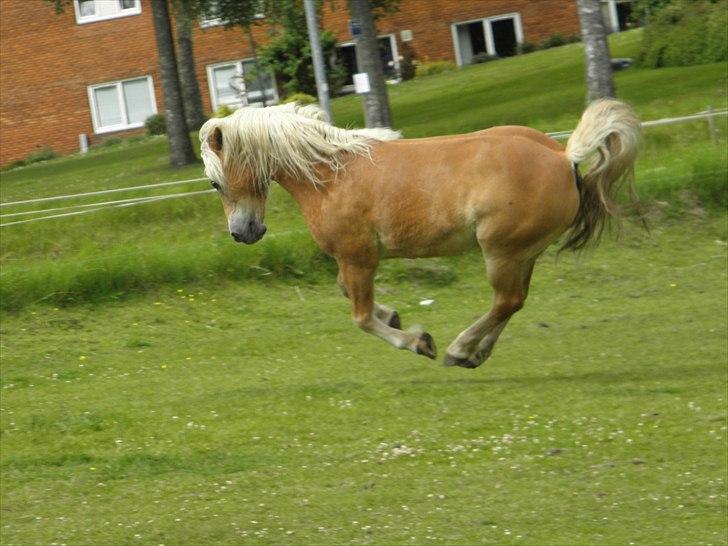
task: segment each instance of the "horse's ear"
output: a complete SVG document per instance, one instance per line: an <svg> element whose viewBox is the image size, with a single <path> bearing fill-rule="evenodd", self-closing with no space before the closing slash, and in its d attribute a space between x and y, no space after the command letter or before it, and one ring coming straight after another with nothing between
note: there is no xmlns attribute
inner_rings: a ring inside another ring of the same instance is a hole
<svg viewBox="0 0 728 546"><path fill-rule="evenodd" d="M208 142L211 150L217 153L221 152L223 147L223 140L222 133L219 127L215 127L208 138Z"/></svg>

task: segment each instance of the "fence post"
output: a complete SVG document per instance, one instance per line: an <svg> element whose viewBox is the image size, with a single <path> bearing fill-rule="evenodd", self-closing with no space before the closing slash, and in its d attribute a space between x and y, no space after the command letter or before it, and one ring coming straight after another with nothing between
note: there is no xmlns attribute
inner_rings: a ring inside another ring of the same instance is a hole
<svg viewBox="0 0 728 546"><path fill-rule="evenodd" d="M711 138L714 144L717 144L718 138L712 106L708 106L707 111L708 115L707 120Z"/></svg>
<svg viewBox="0 0 728 546"><path fill-rule="evenodd" d="M85 154L88 152L89 148L89 144L88 135L84 133L80 133L82 134L79 134L79 144L80 152L81 154Z"/></svg>

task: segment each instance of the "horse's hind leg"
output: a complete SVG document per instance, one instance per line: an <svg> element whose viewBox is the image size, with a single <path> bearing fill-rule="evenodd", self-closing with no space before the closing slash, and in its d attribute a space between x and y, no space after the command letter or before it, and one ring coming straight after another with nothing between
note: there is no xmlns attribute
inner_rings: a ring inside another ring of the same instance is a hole
<svg viewBox="0 0 728 546"><path fill-rule="evenodd" d="M401 349L406 349L433 359L436 357L436 349L432 337L427 333L419 331L403 331L393 327L382 321L375 312L375 304L373 298L374 289L373 282L376 267L356 265L339 261L342 290L350 298L352 305L352 316L355 322L362 330L380 337L394 346Z"/></svg>
<svg viewBox="0 0 728 546"><path fill-rule="evenodd" d="M490 332L481 340L473 357L471 360L479 365L488 359L498 338L510 319L509 317ZM523 278L524 280L524 292L523 296L524 302L527 297L531 278L536 259L534 258L524 272Z"/></svg>
<svg viewBox="0 0 728 546"><path fill-rule="evenodd" d="M486 259L488 278L494 290L493 303L490 311L458 335L448 348L444 360L444 365L471 368L478 367L488 358L497 339L514 313L521 309L526 299L530 277L535 259L519 260L508 257L490 257Z"/></svg>
<svg viewBox="0 0 728 546"><path fill-rule="evenodd" d="M397 311L374 301L374 315L380 320L389 326L396 329L401 329L401 320ZM337 283L344 297L350 298L348 292L343 280L341 271L338 272L337 279Z"/></svg>

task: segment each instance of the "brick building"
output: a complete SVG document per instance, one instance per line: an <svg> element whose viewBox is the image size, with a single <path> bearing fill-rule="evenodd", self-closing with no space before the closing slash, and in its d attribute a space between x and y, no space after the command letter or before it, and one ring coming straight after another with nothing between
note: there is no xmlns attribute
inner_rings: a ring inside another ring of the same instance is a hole
<svg viewBox="0 0 728 546"><path fill-rule="evenodd" d="M40 0L0 0L0 164L5 165L45 146L63 154L78 151L80 134L93 144L111 135L124 135L142 131L145 118L164 109L149 0L73 0L73 5L57 16L51 5ZM418 60L449 60L462 65L472 63L478 54L514 55L517 42L538 42L554 34L576 35L579 31L575 0L402 0L399 12L380 18L378 27L390 76L396 76L401 51L406 48ZM197 76L205 110L212 111L221 104L240 103L240 93L230 83L253 64L247 36L239 29L226 30L212 17L201 21L193 33ZM356 71L345 0L325 4L321 25L338 36L337 57L351 71ZM245 90L248 102L261 102L263 86L269 101L278 100L270 79ZM606 12L619 25L619 8L624 0L604 0ZM253 31L257 43L266 43L266 29L257 26Z"/></svg>

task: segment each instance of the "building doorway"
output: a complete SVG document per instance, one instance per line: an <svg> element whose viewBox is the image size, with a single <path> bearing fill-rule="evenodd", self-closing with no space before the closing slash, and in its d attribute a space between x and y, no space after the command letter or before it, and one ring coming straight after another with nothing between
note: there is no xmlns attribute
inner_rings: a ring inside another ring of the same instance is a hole
<svg viewBox="0 0 728 546"><path fill-rule="evenodd" d="M505 57L517 55L517 41L514 20L513 18L508 18L492 21L491 24L495 52L498 57Z"/></svg>
<svg viewBox="0 0 728 546"><path fill-rule="evenodd" d="M631 0L602 0L602 12L605 23L611 32L618 32L632 28L633 24L631 19L632 9L632 5Z"/></svg>
<svg viewBox="0 0 728 546"><path fill-rule="evenodd" d="M399 61L395 36L390 34L378 37L378 42L383 69L385 78L396 80L399 76ZM346 75L345 83L341 90L344 93L354 91L353 79L353 75L359 71L356 56L356 49L354 43L344 43L336 45L335 52L337 63L344 68Z"/></svg>
<svg viewBox="0 0 728 546"><path fill-rule="evenodd" d="M516 55L518 50L518 44L523 41L523 32L519 13L513 13L500 16L456 23L451 26L457 61L458 65L467 65L482 61L482 55L505 57Z"/></svg>
<svg viewBox="0 0 728 546"><path fill-rule="evenodd" d="M484 23L481 19L480 21L469 22L455 25L456 43L460 53L461 62L458 64L473 64L473 56L487 52L487 43Z"/></svg>

